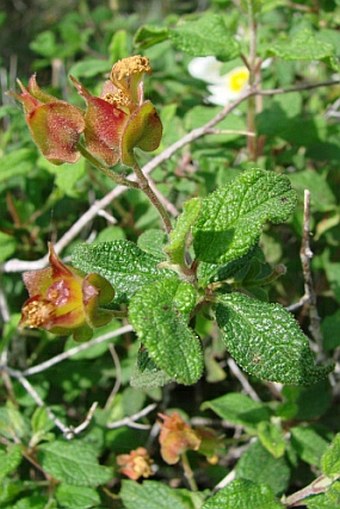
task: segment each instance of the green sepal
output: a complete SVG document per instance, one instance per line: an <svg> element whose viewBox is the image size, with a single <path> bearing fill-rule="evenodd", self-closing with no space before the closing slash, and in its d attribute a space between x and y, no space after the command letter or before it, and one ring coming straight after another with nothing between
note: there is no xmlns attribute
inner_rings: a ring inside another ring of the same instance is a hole
<svg viewBox="0 0 340 509"><path fill-rule="evenodd" d="M200 378L203 368L203 360L202 347L199 339L187 325L189 314L196 299L196 292L192 286L175 277L167 279L162 279L145 287L134 295L129 305L129 318L131 323L138 335L140 341L147 349L150 357L158 367L162 370L172 379L184 384L193 384Z"/></svg>
<svg viewBox="0 0 340 509"><path fill-rule="evenodd" d="M128 166L133 166L135 163L134 150L136 147L148 152L157 149L160 143L162 135L162 124L156 109L150 101L145 101L138 109L133 112L129 118L123 133L120 150L121 152L121 162Z"/></svg>
<svg viewBox="0 0 340 509"><path fill-rule="evenodd" d="M260 301L239 293L232 293L217 296L219 303L216 309L217 322L223 333L222 338L229 352L240 366L248 373L261 379L295 385L310 385L326 377L334 367L330 365L316 367L314 357L309 347L308 339L303 333L291 314L279 305Z"/></svg>

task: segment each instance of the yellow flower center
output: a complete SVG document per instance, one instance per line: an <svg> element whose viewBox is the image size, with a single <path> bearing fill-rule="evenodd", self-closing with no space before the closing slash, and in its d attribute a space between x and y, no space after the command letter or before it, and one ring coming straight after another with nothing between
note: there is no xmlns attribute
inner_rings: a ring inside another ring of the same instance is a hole
<svg viewBox="0 0 340 509"><path fill-rule="evenodd" d="M117 105L126 106L127 101L131 103L138 104L140 98L139 95L139 86L142 80L144 73L151 73L151 67L148 58L138 55L126 58L125 58L114 64L111 71L110 80L120 92L114 99Z"/></svg>
<svg viewBox="0 0 340 509"><path fill-rule="evenodd" d="M229 74L229 87L232 92L237 93L241 92L247 83L249 78L249 71L245 68L238 68L240 69L236 69Z"/></svg>

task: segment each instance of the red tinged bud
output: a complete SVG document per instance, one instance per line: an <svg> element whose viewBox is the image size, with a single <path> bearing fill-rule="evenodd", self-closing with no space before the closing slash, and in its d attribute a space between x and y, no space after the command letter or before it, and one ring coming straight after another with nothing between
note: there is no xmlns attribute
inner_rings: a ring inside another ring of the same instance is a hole
<svg viewBox="0 0 340 509"><path fill-rule="evenodd" d="M23 305L20 325L24 327L37 328L42 328L57 334L65 335L73 333L75 339L80 341L89 339L92 335L92 329L107 324L112 318L112 314L109 310L101 309L101 305L109 304L114 296L114 290L106 280L97 274L90 274L86 276L79 271L63 263L58 257L50 243L49 250L50 267L35 271L24 273L23 278L30 297Z"/></svg>
<svg viewBox="0 0 340 509"><path fill-rule="evenodd" d="M45 157L54 164L73 163L79 159L80 154L76 147L81 135L85 128L85 123L82 112L77 108L42 91L37 84L34 74L30 79L27 89L19 82L21 90L21 94L12 94L19 101L23 104L27 123L31 132L32 138Z"/></svg>

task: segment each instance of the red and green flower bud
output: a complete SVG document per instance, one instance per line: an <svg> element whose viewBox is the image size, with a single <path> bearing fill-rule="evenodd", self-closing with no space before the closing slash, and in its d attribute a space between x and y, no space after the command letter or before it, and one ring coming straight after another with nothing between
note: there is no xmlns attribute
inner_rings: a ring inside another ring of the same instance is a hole
<svg viewBox="0 0 340 509"><path fill-rule="evenodd" d="M12 94L15 98L23 104L27 123L31 132L32 138L45 157L54 164L73 163L79 159L80 154L77 148L77 144L81 135L85 128L85 123L82 112L77 108L42 91L37 84L35 74L30 78L27 90L19 80L21 90L21 94Z"/></svg>
<svg viewBox="0 0 340 509"><path fill-rule="evenodd" d="M85 138L87 149L111 167L119 161L128 166L133 166L135 160L133 150L137 147L145 151L153 151L159 146L162 134L162 125L159 117L154 107L150 101L144 101L143 94L143 74L152 72L147 57L135 56L118 61L113 67L110 80L105 83L101 97L93 97L75 78L71 78L78 92L85 100L87 104L87 111L85 115Z"/></svg>
<svg viewBox="0 0 340 509"><path fill-rule="evenodd" d="M24 273L23 278L30 297L24 304L22 308L21 327L42 328L57 334L65 335L73 333L75 339L81 341L90 339L92 335L92 329L107 324L112 318L112 312L100 307L111 302L114 296L114 290L106 280L97 274L85 275L79 271L63 263L58 257L50 243L49 250L50 267L35 271Z"/></svg>

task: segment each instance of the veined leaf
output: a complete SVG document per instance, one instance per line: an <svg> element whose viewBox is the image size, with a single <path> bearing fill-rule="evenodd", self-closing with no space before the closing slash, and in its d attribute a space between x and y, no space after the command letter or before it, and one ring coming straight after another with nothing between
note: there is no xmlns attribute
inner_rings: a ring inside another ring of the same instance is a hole
<svg viewBox="0 0 340 509"><path fill-rule="evenodd" d="M127 509L193 509L193 506L189 507L184 496L186 490L173 489L163 483L155 481L145 481L141 484L128 480L124 480L122 483L122 488L120 495L126 508Z"/></svg>
<svg viewBox="0 0 340 509"><path fill-rule="evenodd" d="M200 216L193 230L195 252L199 260L206 262L223 264L244 256L257 241L263 226L268 220L277 223L287 220L296 203L296 193L291 188L290 182L285 176L258 169L254 169L245 172L235 179L227 186L219 189L203 200Z"/></svg>
<svg viewBox="0 0 340 509"><path fill-rule="evenodd" d="M122 240L108 242L103 242L95 244L82 244L77 246L73 252L72 257L73 262L76 267L88 273L93 272L97 273L106 278L113 286L118 293L117 298L121 300L129 299L133 294L143 286L147 285L167 274L173 275L169 271L158 269L157 266L159 259L143 251L136 245L130 241Z"/></svg>
<svg viewBox="0 0 340 509"><path fill-rule="evenodd" d="M321 458L321 462L322 470L325 475L330 476L336 475L340 476L340 433L338 433L330 445Z"/></svg>
<svg viewBox="0 0 340 509"><path fill-rule="evenodd" d="M239 293L220 295L216 315L218 324L223 333L223 340L227 348L238 364L248 373L262 379L295 385L308 385L314 383L323 378L332 370L332 366L316 366L313 355L309 347L308 339L300 329L297 323L289 312L279 305L260 301Z"/></svg>
<svg viewBox="0 0 340 509"><path fill-rule="evenodd" d="M321 60L325 58L334 56L335 52L333 45L319 38L309 29L304 28L297 33L284 40L278 40L273 46L269 48L269 53L280 57L286 60Z"/></svg>
<svg viewBox="0 0 340 509"><path fill-rule="evenodd" d="M113 472L111 468L99 465L96 456L92 447L78 440L74 440L70 442L59 440L39 446L39 453L41 456L42 466L44 470L58 480L71 485L82 486L88 486L90 487L104 484L112 478Z"/></svg>
<svg viewBox="0 0 340 509"><path fill-rule="evenodd" d="M239 55L239 43L228 33L228 29L225 24L222 16L215 14L208 13L201 16L196 20L189 21L179 24L173 29L169 29L169 36L176 48L180 50L195 56L209 56L213 55L224 61L231 60Z"/></svg>
<svg viewBox="0 0 340 509"><path fill-rule="evenodd" d="M150 357L158 367L164 371L169 377L182 384L192 384L200 378L203 367L203 358L200 340L187 325L189 314L194 306L196 298L196 292L192 286L174 277L170 279L163 279L148 286L137 292L131 300L129 308L129 317L132 325L136 331L141 342L147 349Z"/></svg>
<svg viewBox="0 0 340 509"><path fill-rule="evenodd" d="M243 479L239 479L234 481L227 486L223 488L205 502L202 509L282 509L283 507L275 497L272 491L267 485L257 484L251 481Z"/></svg>

